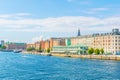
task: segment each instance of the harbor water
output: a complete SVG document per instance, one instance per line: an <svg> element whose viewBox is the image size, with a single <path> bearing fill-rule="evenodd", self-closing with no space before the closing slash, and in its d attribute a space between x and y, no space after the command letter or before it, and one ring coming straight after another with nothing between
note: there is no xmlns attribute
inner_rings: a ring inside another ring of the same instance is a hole
<svg viewBox="0 0 120 80"><path fill-rule="evenodd" d="M49 56L45 56L29 54L16 53L8 52L0 52L0 80L120 80L120 61L104 60L89 59L71 58Z"/></svg>

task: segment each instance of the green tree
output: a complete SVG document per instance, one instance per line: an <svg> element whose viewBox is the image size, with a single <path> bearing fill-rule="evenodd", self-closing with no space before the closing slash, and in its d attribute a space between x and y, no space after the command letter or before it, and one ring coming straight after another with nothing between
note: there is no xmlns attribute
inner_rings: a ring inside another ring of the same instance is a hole
<svg viewBox="0 0 120 80"><path fill-rule="evenodd" d="M41 46L40 48L39 46L39 50L42 50Z"/></svg>
<svg viewBox="0 0 120 80"><path fill-rule="evenodd" d="M105 53L104 52L104 49L102 49L104 48L100 49L101 54Z"/></svg>
<svg viewBox="0 0 120 80"><path fill-rule="evenodd" d="M28 50L26 51L32 51L36 49L34 47L30 47L26 49Z"/></svg>
<svg viewBox="0 0 120 80"><path fill-rule="evenodd" d="M0 48L2 49L6 49L6 46L1 46Z"/></svg>
<svg viewBox="0 0 120 80"><path fill-rule="evenodd" d="M88 52L88 54L92 54L91 49L89 49Z"/></svg>
<svg viewBox="0 0 120 80"><path fill-rule="evenodd" d="M94 53L94 49L93 48L89 48L91 49L88 49L88 54L93 54Z"/></svg>
<svg viewBox="0 0 120 80"><path fill-rule="evenodd" d="M91 52L93 55L94 51L94 50L95 49L91 48Z"/></svg>
<svg viewBox="0 0 120 80"><path fill-rule="evenodd" d="M50 48L49 48L45 51L48 53L50 53Z"/></svg>
<svg viewBox="0 0 120 80"><path fill-rule="evenodd" d="M100 54L100 50L99 49L95 49L95 54L98 55Z"/></svg>

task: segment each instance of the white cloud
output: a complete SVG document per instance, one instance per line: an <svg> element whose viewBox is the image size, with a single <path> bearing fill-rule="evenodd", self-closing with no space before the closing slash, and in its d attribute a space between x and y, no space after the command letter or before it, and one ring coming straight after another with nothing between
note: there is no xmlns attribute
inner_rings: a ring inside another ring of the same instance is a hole
<svg viewBox="0 0 120 80"><path fill-rule="evenodd" d="M114 27L118 27L119 29L120 25L120 22L119 24L120 18L120 17L114 17L102 18L104 19L93 17L77 16L65 16L63 17L52 18L38 19L18 19L14 20L12 19L8 19L4 18L0 19L0 30L3 31L25 31L23 32L27 31L36 32L36 31L41 32L71 32L76 31L79 27L84 33L88 32L93 31L93 32L102 31L109 31ZM106 10L104 9L98 9L101 10Z"/></svg>
<svg viewBox="0 0 120 80"><path fill-rule="evenodd" d="M0 19L3 18L3 19L6 18L13 19L17 19L23 17L32 15L29 13L16 13L14 14L0 14Z"/></svg>

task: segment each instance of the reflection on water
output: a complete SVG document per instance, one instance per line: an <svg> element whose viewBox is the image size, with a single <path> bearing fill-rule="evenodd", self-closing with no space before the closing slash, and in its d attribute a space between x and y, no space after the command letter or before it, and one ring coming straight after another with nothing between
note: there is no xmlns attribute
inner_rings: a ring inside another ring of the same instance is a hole
<svg viewBox="0 0 120 80"><path fill-rule="evenodd" d="M7 53L9 52L5 53L0 52L0 80L30 80L28 79L35 80L85 80L90 79L88 80L102 79L111 80L116 79L120 79L120 75L119 77L120 71L120 61L102 60L97 60L93 59L93 60L88 59L84 59L68 58L64 58L49 56L34 55L30 54L21 54Z"/></svg>

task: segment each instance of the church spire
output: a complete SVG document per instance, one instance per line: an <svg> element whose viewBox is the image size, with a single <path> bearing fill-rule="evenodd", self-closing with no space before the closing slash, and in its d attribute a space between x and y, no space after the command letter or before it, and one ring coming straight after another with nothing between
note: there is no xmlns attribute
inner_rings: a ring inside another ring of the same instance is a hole
<svg viewBox="0 0 120 80"><path fill-rule="evenodd" d="M80 29L78 29L78 33L77 36L81 36L80 31Z"/></svg>

